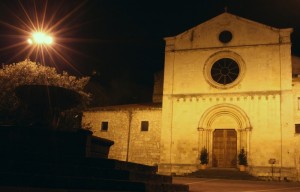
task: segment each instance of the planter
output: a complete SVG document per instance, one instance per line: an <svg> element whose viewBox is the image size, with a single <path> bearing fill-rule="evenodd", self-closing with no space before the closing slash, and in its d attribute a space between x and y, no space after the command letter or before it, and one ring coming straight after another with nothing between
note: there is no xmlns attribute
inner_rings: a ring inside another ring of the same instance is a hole
<svg viewBox="0 0 300 192"><path fill-rule="evenodd" d="M90 152L89 156L91 157L100 158L108 158L110 148L114 143L113 141L106 139L94 136L91 135L90 142Z"/></svg>
<svg viewBox="0 0 300 192"><path fill-rule="evenodd" d="M243 172L246 171L246 166L244 165L239 165L239 170Z"/></svg>
<svg viewBox="0 0 300 192"><path fill-rule="evenodd" d="M205 170L207 168L207 164L200 164L200 168L201 170Z"/></svg>

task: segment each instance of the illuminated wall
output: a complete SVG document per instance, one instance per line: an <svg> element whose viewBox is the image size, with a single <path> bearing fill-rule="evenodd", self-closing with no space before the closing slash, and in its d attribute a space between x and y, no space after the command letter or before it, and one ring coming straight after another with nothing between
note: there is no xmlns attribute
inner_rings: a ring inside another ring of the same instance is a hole
<svg viewBox="0 0 300 192"><path fill-rule="evenodd" d="M176 36L166 38L162 119L161 159L159 169L161 173L184 173L194 171L198 169L199 162L198 158L200 149L204 146L208 149L210 157L209 167L219 166L213 164L213 160L221 162L221 159L214 160L214 135L215 130L231 129L236 131L236 153L243 147L247 151L249 164L248 170L252 173L259 176L269 176L269 158L276 158L275 166L282 171L276 176L285 177L290 168L295 167L294 156L290 151L294 146L292 140L294 136L292 79L290 34L293 29L277 29L245 19L236 16L228 13L224 13Z"/></svg>
<svg viewBox="0 0 300 192"><path fill-rule="evenodd" d="M84 112L83 121L83 127L90 127L90 130L93 131L93 135L112 140L116 143L111 147L108 158L150 165L158 164L160 156L159 152L160 142L161 120L161 108L160 104L154 104L152 105L131 105L106 107L92 108ZM141 121L148 122L148 130L141 131ZM102 122L107 122L107 130L102 130Z"/></svg>
<svg viewBox="0 0 300 192"><path fill-rule="evenodd" d="M91 109L84 112L83 123L89 123L95 135L115 141L109 155L110 158L152 165L159 164L159 174L184 174L199 170L199 154L202 147L207 147L209 155L209 162L208 167L222 168L227 167L238 167L236 158L240 149L244 148L247 153L249 165L247 169L251 174L265 178L272 176L269 160L276 159L273 176L279 179L300 180L300 151L298 147L300 140L300 79L297 71L300 67L295 63L292 72L290 35L293 29L277 29L227 13L224 13L176 36L166 38L164 74L156 73L153 97L154 103L152 107L139 105L123 107L117 106ZM141 132L141 121L149 121L149 132ZM101 121L109 122L108 131L100 131ZM161 98L162 81L163 83L163 93ZM293 56L293 61L300 60ZM162 101L162 108L158 103ZM228 158L223 161L222 156Z"/></svg>

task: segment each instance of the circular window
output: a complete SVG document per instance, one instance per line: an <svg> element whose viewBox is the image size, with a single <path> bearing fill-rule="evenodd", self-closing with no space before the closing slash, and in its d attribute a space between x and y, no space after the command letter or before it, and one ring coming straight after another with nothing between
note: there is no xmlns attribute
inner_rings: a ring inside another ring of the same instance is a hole
<svg viewBox="0 0 300 192"><path fill-rule="evenodd" d="M245 74L246 68L245 63L241 56L234 52L230 51L220 51L210 56L206 61L204 65L203 73L204 77L208 84L209 84L213 87L223 89L228 89L233 87L239 84L243 78Z"/></svg>
<svg viewBox="0 0 300 192"><path fill-rule="evenodd" d="M236 80L239 74L239 67L237 63L233 60L229 58L223 58L218 60L212 65L211 72L211 76L214 81L220 84L226 85L227 84L231 83Z"/></svg>
<svg viewBox="0 0 300 192"><path fill-rule="evenodd" d="M232 39L232 33L229 31L222 31L219 35L219 40L223 43L227 43L231 41Z"/></svg>

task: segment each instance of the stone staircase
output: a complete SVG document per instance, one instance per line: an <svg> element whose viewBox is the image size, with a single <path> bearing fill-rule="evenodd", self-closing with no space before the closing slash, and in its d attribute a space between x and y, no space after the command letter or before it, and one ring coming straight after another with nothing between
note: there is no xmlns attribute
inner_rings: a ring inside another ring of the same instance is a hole
<svg viewBox="0 0 300 192"><path fill-rule="evenodd" d="M110 159L107 159L109 149L113 142L102 138L94 137L90 131L83 130L69 131L60 131L48 129L41 127L0 126L0 191L17 192L30 192L34 191L43 192L103 192L103 191L116 192L188 192L188 185L172 184L172 177L160 175L156 174L157 168L156 167Z"/></svg>
<svg viewBox="0 0 300 192"><path fill-rule="evenodd" d="M90 191L97 192L108 191L115 192L119 191L146 192L188 192L188 186L179 184L172 184L172 177L155 174L156 168L154 167L108 159L91 158L75 159L39 159L20 157L20 159L14 160L7 158L2 158L0 161L0 191L38 191L61 192L78 191L83 192Z"/></svg>
<svg viewBox="0 0 300 192"><path fill-rule="evenodd" d="M237 169L233 168L226 168L222 169L214 168L207 168L209 169L202 170L198 170L195 172L188 174L187 177L209 178L224 179L243 180L257 180L259 179L251 175L247 172L242 172Z"/></svg>

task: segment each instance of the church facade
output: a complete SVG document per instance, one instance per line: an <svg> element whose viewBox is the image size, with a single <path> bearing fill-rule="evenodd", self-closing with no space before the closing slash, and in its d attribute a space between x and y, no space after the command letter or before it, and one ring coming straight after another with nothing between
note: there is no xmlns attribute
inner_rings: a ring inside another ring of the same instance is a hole
<svg viewBox="0 0 300 192"><path fill-rule="evenodd" d="M300 142L300 84L298 78L297 58L292 59L290 37L292 29L279 29L268 26L225 12L195 27L173 37L166 37L164 74L155 82L154 100L163 104L116 106L90 109L84 112L83 124L89 124L95 135L113 140L115 144L111 149L111 158L158 166L160 174L185 174L198 170L200 165L199 156L200 150L204 147L208 150L209 158L208 167L221 168L234 168L238 166L237 155L242 148L246 151L248 160L248 172L254 175L262 177L268 177L272 175L281 179L299 180L300 166L300 150L297 146ZM274 167L272 174L270 166ZM271 160L276 163L271 165Z"/></svg>

